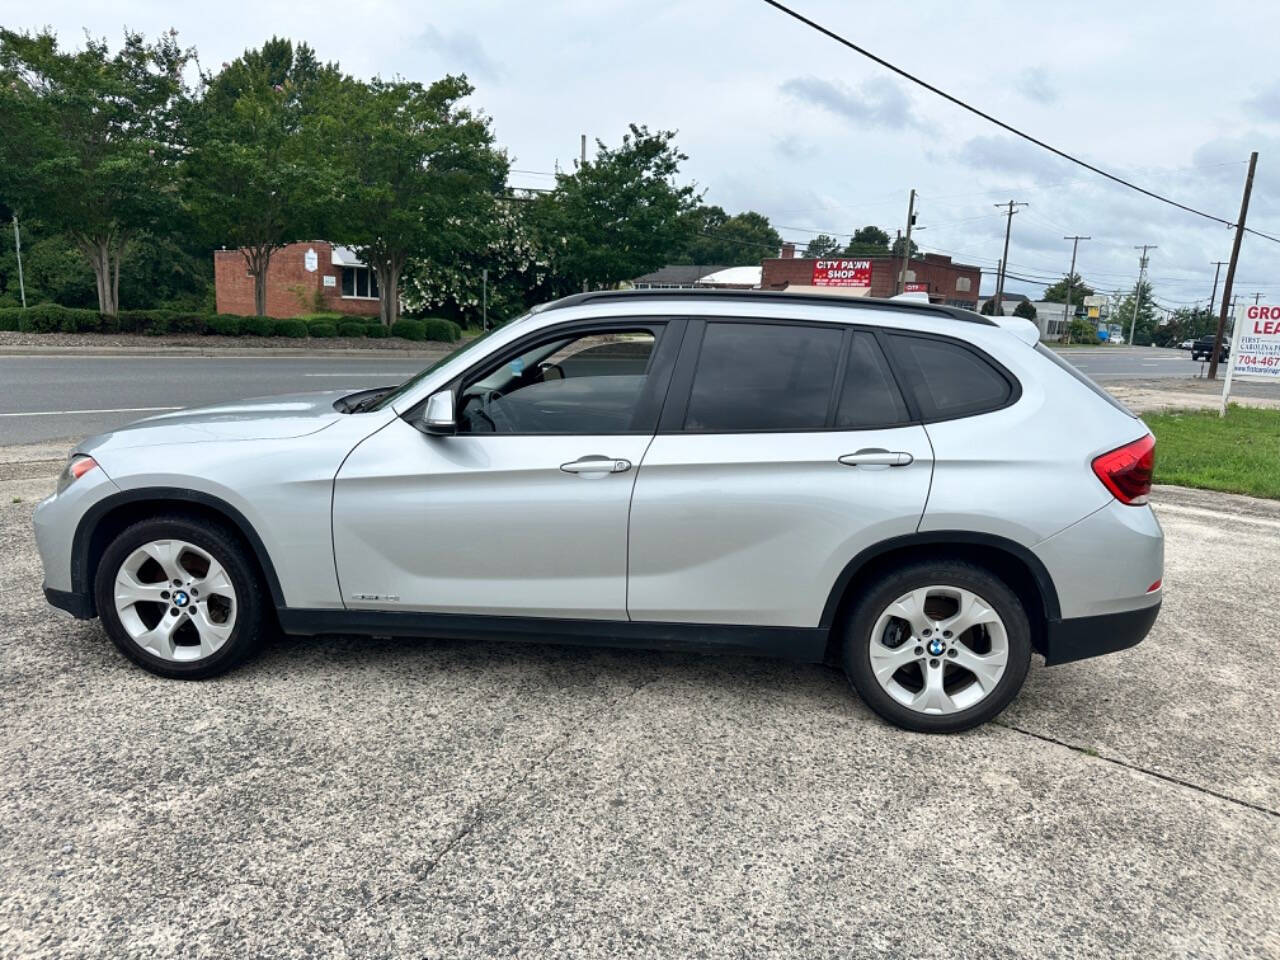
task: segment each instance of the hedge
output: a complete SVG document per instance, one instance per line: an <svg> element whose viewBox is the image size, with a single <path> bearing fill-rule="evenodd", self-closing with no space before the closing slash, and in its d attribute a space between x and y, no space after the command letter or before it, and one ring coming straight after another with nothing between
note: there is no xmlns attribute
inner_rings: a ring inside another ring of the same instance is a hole
<svg viewBox="0 0 1280 960"><path fill-rule="evenodd" d="M416 342L433 341L452 343L461 339L462 331L456 322L442 318L402 319L390 328L382 326L377 316L345 315L334 313L311 314L287 319L204 313L170 309L122 310L115 316L103 315L94 310L43 303L25 308L0 306L0 330L40 333L74 332L131 333L159 336L168 333L195 333L208 335L306 338L329 338L337 336L380 339L392 336Z"/></svg>

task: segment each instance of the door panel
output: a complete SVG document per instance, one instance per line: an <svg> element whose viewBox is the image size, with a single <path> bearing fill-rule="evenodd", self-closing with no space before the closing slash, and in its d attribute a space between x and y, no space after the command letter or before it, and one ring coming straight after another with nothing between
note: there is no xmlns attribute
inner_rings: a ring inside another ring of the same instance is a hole
<svg viewBox="0 0 1280 960"><path fill-rule="evenodd" d="M628 611L633 620L816 627L832 586L848 561L863 549L889 537L914 533L926 504L932 468L932 451L923 427L914 425L883 429L754 434L660 434L653 440L639 470L632 503L629 552ZM895 467L882 463L842 464L840 457L861 453L864 462L872 450L910 455L910 462Z"/></svg>
<svg viewBox="0 0 1280 960"><path fill-rule="evenodd" d="M637 472L633 465L641 463L650 435L577 436L463 435L430 438L398 419L354 450L335 480L333 519L334 547L343 600L349 608L625 619L627 511ZM563 466L590 457L600 457L600 469L564 471Z"/></svg>

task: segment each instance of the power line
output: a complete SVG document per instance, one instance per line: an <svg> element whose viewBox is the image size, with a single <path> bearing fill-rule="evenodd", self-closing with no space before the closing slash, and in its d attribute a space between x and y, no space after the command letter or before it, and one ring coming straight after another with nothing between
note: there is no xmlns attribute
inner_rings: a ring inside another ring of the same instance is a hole
<svg viewBox="0 0 1280 960"><path fill-rule="evenodd" d="M769 5L844 46L956 105L1035 145L1101 176L1168 205L1233 228L1237 225L1228 220L1182 203L1142 187L1061 150L999 119L895 65L792 9L777 0L763 0ZM1280 244L1280 240L1250 228L1244 229Z"/></svg>

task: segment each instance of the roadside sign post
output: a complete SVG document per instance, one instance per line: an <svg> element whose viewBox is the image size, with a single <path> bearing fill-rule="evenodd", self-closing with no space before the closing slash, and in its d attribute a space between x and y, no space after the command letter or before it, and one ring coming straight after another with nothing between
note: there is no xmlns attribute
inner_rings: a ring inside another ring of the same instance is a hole
<svg viewBox="0 0 1280 960"><path fill-rule="evenodd" d="M1220 406L1220 417L1225 417L1234 375L1262 378L1280 382L1280 306L1249 304L1239 307L1236 315L1230 353Z"/></svg>

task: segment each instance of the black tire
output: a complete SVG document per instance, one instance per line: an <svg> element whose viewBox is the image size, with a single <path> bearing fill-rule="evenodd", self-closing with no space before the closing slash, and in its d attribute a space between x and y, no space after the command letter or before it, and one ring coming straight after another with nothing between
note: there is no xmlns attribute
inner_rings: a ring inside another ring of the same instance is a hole
<svg viewBox="0 0 1280 960"><path fill-rule="evenodd" d="M237 537L222 525L175 514L141 521L128 527L111 542L103 553L95 578L95 598L98 614L108 635L124 655L150 672L168 678L194 680L207 678L230 670L255 653L261 644L266 626L266 609L263 589L256 566ZM120 567L137 548L153 540L181 539L207 552L224 568L235 592L235 624L228 638L214 653L202 659L185 662L167 660L143 648L134 641L122 623L114 603L114 585Z"/></svg>
<svg viewBox="0 0 1280 960"><path fill-rule="evenodd" d="M917 732L948 733L961 731L980 725L1000 713L1018 694L1028 671L1031 653L1030 627L1025 609L1017 596L1005 583L983 568L961 561L919 562L898 568L871 584L851 608L844 625L843 665L850 683L864 702L883 718L900 727ZM935 715L918 712L898 702L880 685L871 667L871 635L882 612L895 600L912 590L932 585L954 586L975 593L993 607L1003 622L1008 638L1009 655L1005 670L994 690L972 706L959 712Z"/></svg>

